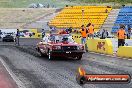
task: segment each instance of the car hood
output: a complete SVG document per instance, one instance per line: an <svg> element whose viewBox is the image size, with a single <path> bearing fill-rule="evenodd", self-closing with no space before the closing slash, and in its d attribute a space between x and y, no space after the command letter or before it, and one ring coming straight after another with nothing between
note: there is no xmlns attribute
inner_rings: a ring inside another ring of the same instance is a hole
<svg viewBox="0 0 132 88"><path fill-rule="evenodd" d="M73 43L49 43L50 45L61 46L76 46L81 45L83 44Z"/></svg>

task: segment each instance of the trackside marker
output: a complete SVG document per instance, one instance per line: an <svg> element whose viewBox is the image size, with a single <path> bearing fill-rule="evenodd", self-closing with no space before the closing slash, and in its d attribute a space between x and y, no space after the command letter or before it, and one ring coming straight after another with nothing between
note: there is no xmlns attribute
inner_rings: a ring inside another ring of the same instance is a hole
<svg viewBox="0 0 132 88"><path fill-rule="evenodd" d="M132 60L132 59L125 58L123 57L119 57L115 55L112 55L102 54L94 52L89 52L89 53L98 55L111 57L114 58L122 59L127 60Z"/></svg>

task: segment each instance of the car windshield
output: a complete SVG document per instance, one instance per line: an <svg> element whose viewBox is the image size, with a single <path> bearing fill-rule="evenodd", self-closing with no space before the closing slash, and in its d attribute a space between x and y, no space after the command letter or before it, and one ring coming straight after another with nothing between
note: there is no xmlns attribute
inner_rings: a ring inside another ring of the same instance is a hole
<svg viewBox="0 0 132 88"><path fill-rule="evenodd" d="M11 37L11 35L6 35L6 37Z"/></svg>
<svg viewBox="0 0 132 88"><path fill-rule="evenodd" d="M51 35L49 39L51 41L60 42L64 42L65 41L69 43L74 43L74 39L73 41L72 36L68 35Z"/></svg>

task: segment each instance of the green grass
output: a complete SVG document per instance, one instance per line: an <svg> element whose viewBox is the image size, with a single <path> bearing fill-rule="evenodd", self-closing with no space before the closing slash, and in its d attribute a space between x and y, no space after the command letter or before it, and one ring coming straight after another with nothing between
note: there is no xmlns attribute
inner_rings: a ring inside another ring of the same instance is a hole
<svg viewBox="0 0 132 88"><path fill-rule="evenodd" d="M124 4L122 3L132 3L132 0L67 0L70 1L77 1L78 3L78 1L86 3L107 3L112 2Z"/></svg>
<svg viewBox="0 0 132 88"><path fill-rule="evenodd" d="M35 3L41 3L47 6L49 3L50 6L54 6L53 5L57 7L64 7L66 4L73 5L73 3L69 3L68 1L64 0L8 0L8 2L0 2L0 7L3 8L25 8L29 6L30 4ZM75 3L74 4L75 6Z"/></svg>
<svg viewBox="0 0 132 88"><path fill-rule="evenodd" d="M50 6L54 6L53 5L57 7L64 7L66 5L109 5L114 6L112 5L117 6L122 6L120 5L125 4L132 5L132 4L129 3L132 3L132 0L0 0L0 7L3 8L25 8L29 6L30 4L35 3L41 3L45 5L50 4Z"/></svg>

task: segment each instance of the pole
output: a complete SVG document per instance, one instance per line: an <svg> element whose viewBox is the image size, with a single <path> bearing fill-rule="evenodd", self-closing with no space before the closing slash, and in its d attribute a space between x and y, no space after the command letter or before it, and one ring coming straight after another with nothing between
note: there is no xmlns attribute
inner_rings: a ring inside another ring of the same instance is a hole
<svg viewBox="0 0 132 88"><path fill-rule="evenodd" d="M83 22L84 16L84 9L82 9L82 25L84 25L84 20Z"/></svg>

